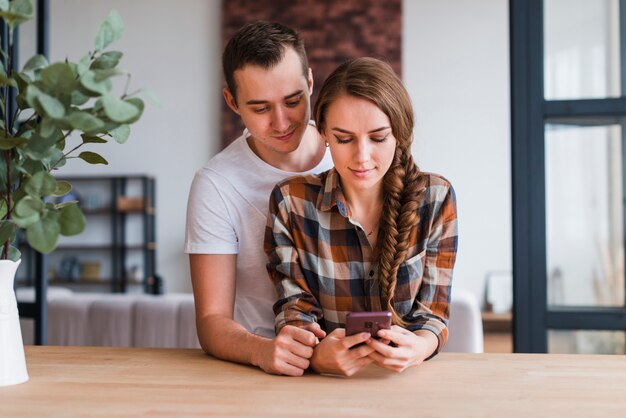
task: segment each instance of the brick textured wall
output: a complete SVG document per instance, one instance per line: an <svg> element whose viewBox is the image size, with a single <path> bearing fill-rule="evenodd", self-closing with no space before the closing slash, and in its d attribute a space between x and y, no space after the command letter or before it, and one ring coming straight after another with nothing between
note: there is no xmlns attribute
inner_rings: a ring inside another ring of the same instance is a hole
<svg viewBox="0 0 626 418"><path fill-rule="evenodd" d="M296 29L304 40L310 65L313 71L314 85L313 104L325 78L340 64L348 59L363 56L372 56L389 62L397 73L401 75L402 0L223 0L223 48L234 33L244 24L258 20L276 21ZM222 129L224 146L239 136L243 128L240 119L222 102Z"/></svg>

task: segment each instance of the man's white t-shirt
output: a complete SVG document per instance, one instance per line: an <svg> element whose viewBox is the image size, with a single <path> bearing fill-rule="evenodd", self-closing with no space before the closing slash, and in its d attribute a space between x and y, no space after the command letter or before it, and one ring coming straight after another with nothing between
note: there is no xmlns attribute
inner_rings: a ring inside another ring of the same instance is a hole
<svg viewBox="0 0 626 418"><path fill-rule="evenodd" d="M276 300L276 293L266 270L267 259L263 249L263 245L269 198L271 191L277 183L291 176L318 173L332 168L332 160L328 150L319 164L312 170L301 173L288 172L276 168L261 160L250 148L246 139L250 134L245 130L243 135L214 157L201 169L196 174L192 183L188 201L185 246L185 252L192 254L238 254L236 265L236 294L234 312L234 319L252 333L268 337L274 337L274 316L272 307Z"/></svg>

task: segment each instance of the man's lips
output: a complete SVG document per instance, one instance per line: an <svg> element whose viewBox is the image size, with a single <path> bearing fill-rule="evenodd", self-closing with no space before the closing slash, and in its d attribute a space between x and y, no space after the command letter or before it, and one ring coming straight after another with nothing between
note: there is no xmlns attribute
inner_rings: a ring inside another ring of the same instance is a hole
<svg viewBox="0 0 626 418"><path fill-rule="evenodd" d="M295 128L287 133L282 135L273 135L272 137L280 141L285 141L291 139L296 130Z"/></svg>

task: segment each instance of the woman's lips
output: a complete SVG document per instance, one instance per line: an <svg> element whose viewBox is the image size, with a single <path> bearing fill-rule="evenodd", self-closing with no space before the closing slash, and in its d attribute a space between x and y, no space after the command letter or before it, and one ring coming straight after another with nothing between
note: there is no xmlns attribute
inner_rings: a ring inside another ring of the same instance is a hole
<svg viewBox="0 0 626 418"><path fill-rule="evenodd" d="M351 172L358 178L364 178L368 176L373 170L374 169L350 169Z"/></svg>

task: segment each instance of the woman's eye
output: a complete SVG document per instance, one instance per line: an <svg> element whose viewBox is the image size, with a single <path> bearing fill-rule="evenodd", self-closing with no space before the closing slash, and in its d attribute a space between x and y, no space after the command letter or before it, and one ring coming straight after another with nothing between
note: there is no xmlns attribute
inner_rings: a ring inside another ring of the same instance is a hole
<svg viewBox="0 0 626 418"><path fill-rule="evenodd" d="M372 137L371 140L375 142L381 143L385 141L387 138L387 136L383 136L385 137Z"/></svg>
<svg viewBox="0 0 626 418"><path fill-rule="evenodd" d="M351 138L349 137L342 138L338 136L335 135L336 140L338 144L345 144L350 142L351 140Z"/></svg>

